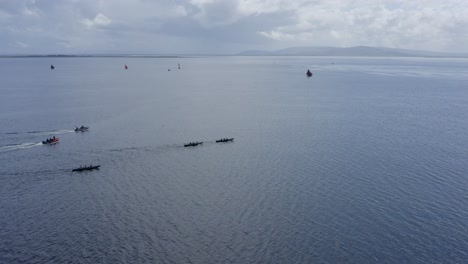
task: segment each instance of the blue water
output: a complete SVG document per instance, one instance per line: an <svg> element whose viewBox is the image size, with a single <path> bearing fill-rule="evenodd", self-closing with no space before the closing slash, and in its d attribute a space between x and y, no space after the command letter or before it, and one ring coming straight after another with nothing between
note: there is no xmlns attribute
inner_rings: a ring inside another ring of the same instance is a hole
<svg viewBox="0 0 468 264"><path fill-rule="evenodd" d="M192 58L0 58L0 263L465 263L468 259L468 73L468 59L287 57L196 57ZM100 171L73 173L71 168L100 163ZM57 145L45 146L39 143L52 135L61 138ZM75 133L72 129L81 125L91 126L88 133ZM184 148L183 143L205 141L200 147ZM214 140L233 136L235 142L220 144ZM308 67L315 75L311 78L304 77Z"/></svg>

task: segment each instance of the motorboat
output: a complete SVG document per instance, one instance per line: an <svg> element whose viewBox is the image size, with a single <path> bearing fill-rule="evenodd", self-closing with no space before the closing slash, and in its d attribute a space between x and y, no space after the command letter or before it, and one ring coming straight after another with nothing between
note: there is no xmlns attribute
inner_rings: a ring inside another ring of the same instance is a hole
<svg viewBox="0 0 468 264"><path fill-rule="evenodd" d="M75 128L75 132L84 132L89 130L89 127L82 126L78 128L78 127Z"/></svg>
<svg viewBox="0 0 468 264"><path fill-rule="evenodd" d="M46 145L50 145L58 143L59 139L59 138L54 137L49 139L48 139L44 141L42 141L42 144Z"/></svg>
<svg viewBox="0 0 468 264"><path fill-rule="evenodd" d="M86 171L95 170L100 168L100 165L96 165L96 166L91 165L89 166L81 166L78 168L73 169L72 171L75 172L75 171L78 172Z"/></svg>
<svg viewBox="0 0 468 264"><path fill-rule="evenodd" d="M233 138L221 138L223 139L216 140L216 143L229 142L231 142L235 139Z"/></svg>

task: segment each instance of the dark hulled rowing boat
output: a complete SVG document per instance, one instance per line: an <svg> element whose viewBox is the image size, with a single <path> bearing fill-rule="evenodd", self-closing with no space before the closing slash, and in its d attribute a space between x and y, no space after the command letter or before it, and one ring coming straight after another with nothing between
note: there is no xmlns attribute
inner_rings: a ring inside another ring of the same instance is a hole
<svg viewBox="0 0 468 264"><path fill-rule="evenodd" d="M72 170L73 172L77 171L75 172L80 172L85 171L99 169L100 167L100 165L92 166L92 165L90 166L81 166L78 168Z"/></svg>
<svg viewBox="0 0 468 264"><path fill-rule="evenodd" d="M233 138L224 138L222 139L216 140L216 143L229 142L231 142L235 139Z"/></svg>
<svg viewBox="0 0 468 264"><path fill-rule="evenodd" d="M190 147L197 146L201 144L203 144L203 142L191 142L187 144L184 144L184 147Z"/></svg>

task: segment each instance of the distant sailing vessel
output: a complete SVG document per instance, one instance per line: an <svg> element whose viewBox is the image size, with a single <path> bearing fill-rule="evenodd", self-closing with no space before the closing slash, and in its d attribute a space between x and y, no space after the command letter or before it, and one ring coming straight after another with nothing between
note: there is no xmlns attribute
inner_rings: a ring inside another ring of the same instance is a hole
<svg viewBox="0 0 468 264"><path fill-rule="evenodd" d="M51 70L54 70L56 68L52 65L50 66Z"/></svg>
<svg viewBox="0 0 468 264"><path fill-rule="evenodd" d="M308 68L306 75L308 76L306 77L311 77L313 75Z"/></svg>
<svg viewBox="0 0 468 264"><path fill-rule="evenodd" d="M178 69L181 69L180 64L179 62L178 65Z"/></svg>
<svg viewBox="0 0 468 264"><path fill-rule="evenodd" d="M129 66L125 65L125 69L128 69L128 67Z"/></svg>

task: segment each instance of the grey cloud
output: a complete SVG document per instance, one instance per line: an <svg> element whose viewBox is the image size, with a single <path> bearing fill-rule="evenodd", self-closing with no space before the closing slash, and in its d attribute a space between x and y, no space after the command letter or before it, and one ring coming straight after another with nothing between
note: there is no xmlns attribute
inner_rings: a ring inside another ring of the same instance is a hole
<svg viewBox="0 0 468 264"><path fill-rule="evenodd" d="M383 46L406 48L419 48L441 50L456 46L460 49L464 49L456 41L466 42L466 36L460 35L462 27L449 29L445 25L451 25L457 18L456 14L462 14L468 11L464 6L453 8L449 1L442 3L434 1L425 1L425 3L406 5L400 2L392 5L392 1L376 1L370 4L365 1L356 1L352 4L341 4L342 8L328 2L316 3L315 8L310 7L296 10L296 22L261 33L264 37L283 42L286 46L298 42L302 45L310 45L309 39L313 38L319 40L313 44L341 46L366 45ZM457 19L460 25L468 26L467 19ZM360 2L367 5L359 5Z"/></svg>
<svg viewBox="0 0 468 264"><path fill-rule="evenodd" d="M91 50L102 52L110 51L115 52L123 51L136 53L167 52L208 52L212 50L219 52L236 52L244 49L273 47L278 48L302 45L319 45L342 46L367 45L438 50L467 51L468 37L468 7L457 0L447 0L443 2L435 0L414 1L392 0L357 0L352 2L343 0L223 0L155 0L117 0L107 1L85 0L63 0L59 1L41 0L0 0L0 48L4 53L47 52L79 53Z"/></svg>
<svg viewBox="0 0 468 264"><path fill-rule="evenodd" d="M229 25L233 23L239 19L240 15L238 11L238 0L227 0L225 1L215 1L206 3L198 6L199 12L193 16L199 23L208 28Z"/></svg>

